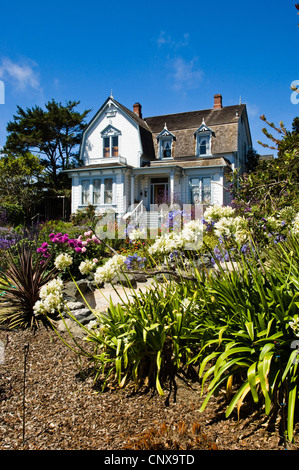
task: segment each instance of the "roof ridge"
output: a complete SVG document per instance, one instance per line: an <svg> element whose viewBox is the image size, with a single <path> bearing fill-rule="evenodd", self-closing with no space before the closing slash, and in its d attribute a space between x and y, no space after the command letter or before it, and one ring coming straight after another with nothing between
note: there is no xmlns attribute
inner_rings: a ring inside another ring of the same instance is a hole
<svg viewBox="0 0 299 470"><path fill-rule="evenodd" d="M160 115L148 116L144 118L143 119L143 120L155 118L161 118L164 116L174 116L179 115L196 113L213 112L213 111L220 112L223 110L225 110L231 108L241 108L247 106L244 104L238 104L234 105L224 106L223 108L219 109L210 108L194 110L192 111L186 111L175 113L162 114Z"/></svg>

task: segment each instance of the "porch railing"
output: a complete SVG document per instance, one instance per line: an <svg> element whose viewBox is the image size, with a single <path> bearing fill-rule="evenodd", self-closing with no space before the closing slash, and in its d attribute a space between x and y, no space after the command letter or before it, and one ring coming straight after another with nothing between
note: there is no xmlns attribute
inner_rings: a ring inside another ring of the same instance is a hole
<svg viewBox="0 0 299 470"><path fill-rule="evenodd" d="M138 221L139 218L142 217L144 210L143 201L140 201L131 212L127 212L123 217L125 220L129 218L130 216L131 220L132 221Z"/></svg>

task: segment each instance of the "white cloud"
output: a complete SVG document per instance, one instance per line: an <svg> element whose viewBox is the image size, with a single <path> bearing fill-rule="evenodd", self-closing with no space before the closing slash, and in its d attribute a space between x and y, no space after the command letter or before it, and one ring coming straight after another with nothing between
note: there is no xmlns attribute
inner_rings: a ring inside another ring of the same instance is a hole
<svg viewBox="0 0 299 470"><path fill-rule="evenodd" d="M15 86L18 91L24 91L30 89L38 91L40 90L40 84L39 73L37 69L37 64L29 59L22 60L21 62L14 62L8 58L3 58L0 67L0 77L4 80L10 81Z"/></svg>
<svg viewBox="0 0 299 470"><path fill-rule="evenodd" d="M178 91L182 89L186 89L197 88L202 78L203 72L199 69L195 67L196 58L189 61L187 61L181 57L178 57L170 62L170 66L173 70L173 73L170 74L170 77L173 82L174 89Z"/></svg>
<svg viewBox="0 0 299 470"><path fill-rule="evenodd" d="M160 47L166 45L172 48L178 48L187 46L189 43L189 33L184 33L183 35L183 39L181 40L174 40L170 35L166 35L166 31L161 31L158 39L157 40L157 45Z"/></svg>

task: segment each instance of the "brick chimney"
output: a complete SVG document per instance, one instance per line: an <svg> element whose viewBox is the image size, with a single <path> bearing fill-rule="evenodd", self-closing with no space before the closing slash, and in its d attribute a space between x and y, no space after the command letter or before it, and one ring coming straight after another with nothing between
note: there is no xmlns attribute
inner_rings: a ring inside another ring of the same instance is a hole
<svg viewBox="0 0 299 470"><path fill-rule="evenodd" d="M220 94L215 94L214 97L214 109L222 109L222 95Z"/></svg>
<svg viewBox="0 0 299 470"><path fill-rule="evenodd" d="M137 102L137 104L136 102L133 106L133 109L134 113L138 115L141 119L142 117L142 110L141 112L142 107L141 104Z"/></svg>

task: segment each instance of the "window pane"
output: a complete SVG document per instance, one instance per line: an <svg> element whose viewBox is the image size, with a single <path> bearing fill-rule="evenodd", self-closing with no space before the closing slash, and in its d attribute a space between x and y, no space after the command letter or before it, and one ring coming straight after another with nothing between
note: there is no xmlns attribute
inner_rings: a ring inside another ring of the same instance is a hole
<svg viewBox="0 0 299 470"><path fill-rule="evenodd" d="M89 201L90 197L90 193L89 180L82 180L82 204L87 204L91 201Z"/></svg>
<svg viewBox="0 0 299 470"><path fill-rule="evenodd" d="M211 202L211 178L206 177L208 178L202 178L202 203L206 204Z"/></svg>
<svg viewBox="0 0 299 470"><path fill-rule="evenodd" d="M104 203L107 204L112 204L112 178L106 178L104 184L105 188L104 195Z"/></svg>
<svg viewBox="0 0 299 470"><path fill-rule="evenodd" d="M113 136L112 139L112 156L118 156L118 136Z"/></svg>
<svg viewBox="0 0 299 470"><path fill-rule="evenodd" d="M162 158L170 158L171 156L171 141L169 140L165 140L167 141L162 141L161 146L162 144Z"/></svg>
<svg viewBox="0 0 299 470"><path fill-rule="evenodd" d="M103 156L106 157L110 157L110 141L109 137L105 137L103 140Z"/></svg>
<svg viewBox="0 0 299 470"><path fill-rule="evenodd" d="M93 203L96 204L100 204L101 200L101 180L99 179L95 179L97 180L93 180Z"/></svg>
<svg viewBox="0 0 299 470"><path fill-rule="evenodd" d="M199 179L197 178L192 178L191 181L191 185L194 186L198 186L199 184Z"/></svg>
<svg viewBox="0 0 299 470"><path fill-rule="evenodd" d="M205 155L207 152L207 143L206 139L204 139L200 141L200 155Z"/></svg>
<svg viewBox="0 0 299 470"><path fill-rule="evenodd" d="M199 204L200 202L200 181L198 178L194 178L190 180L191 188L191 203L194 204Z"/></svg>

